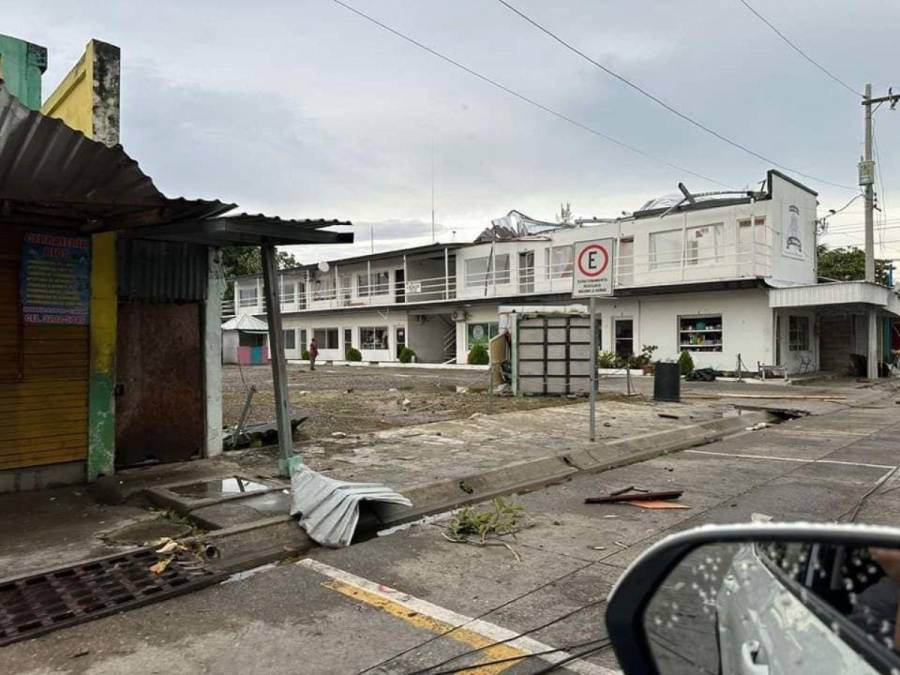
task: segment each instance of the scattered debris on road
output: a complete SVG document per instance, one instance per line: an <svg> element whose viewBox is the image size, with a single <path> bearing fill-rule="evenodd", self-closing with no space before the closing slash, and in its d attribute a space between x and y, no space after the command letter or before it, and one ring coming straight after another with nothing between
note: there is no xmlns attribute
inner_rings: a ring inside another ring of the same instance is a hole
<svg viewBox="0 0 900 675"><path fill-rule="evenodd" d="M523 506L508 501L500 496L492 500L492 510L477 512L470 508L465 508L453 517L449 524L446 532L441 534L445 539L453 543L460 543L481 546L502 546L509 550L518 562L522 558L509 543L501 539L505 536L513 535L522 529Z"/></svg>
<svg viewBox="0 0 900 675"><path fill-rule="evenodd" d="M598 497L589 497L585 498L585 504L609 503L613 503L639 501L652 501L673 500L678 499L683 495L683 491L679 490L673 491L645 492L633 492L616 494Z"/></svg>
<svg viewBox="0 0 900 675"><path fill-rule="evenodd" d="M680 415L669 413L659 412L661 413L657 413L657 416L661 418L672 419L680 419Z"/></svg>
<svg viewBox="0 0 900 675"><path fill-rule="evenodd" d="M756 431L768 428L770 425L765 422L759 422L759 423L746 427L745 430L749 432Z"/></svg>

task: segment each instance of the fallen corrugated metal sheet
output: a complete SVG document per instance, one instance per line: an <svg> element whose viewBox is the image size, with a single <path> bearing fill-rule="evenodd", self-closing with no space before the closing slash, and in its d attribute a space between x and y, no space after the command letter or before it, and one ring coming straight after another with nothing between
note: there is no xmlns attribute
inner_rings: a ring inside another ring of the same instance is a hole
<svg viewBox="0 0 900 675"><path fill-rule="evenodd" d="M410 500L387 487L379 484L346 482L327 477L301 465L294 472L291 483L291 516L300 516L300 526L304 528L312 539L321 545L329 547L345 547L351 543L359 518L360 503L364 501L371 502L376 514L380 504L395 504L409 507L413 505Z"/></svg>
<svg viewBox="0 0 900 675"><path fill-rule="evenodd" d="M92 140L58 120L29 109L10 93L0 79L0 201L4 201L4 219L15 220L21 217L46 219L48 224L80 226L91 220L96 230L138 226L177 220L214 217L233 209L234 205L218 201L171 199L162 194L134 160L119 146L110 147Z"/></svg>
<svg viewBox="0 0 900 675"><path fill-rule="evenodd" d="M157 302L197 302L206 300L208 283L208 254L206 246L179 242L120 239L118 243L118 294L120 299L139 300Z"/></svg>

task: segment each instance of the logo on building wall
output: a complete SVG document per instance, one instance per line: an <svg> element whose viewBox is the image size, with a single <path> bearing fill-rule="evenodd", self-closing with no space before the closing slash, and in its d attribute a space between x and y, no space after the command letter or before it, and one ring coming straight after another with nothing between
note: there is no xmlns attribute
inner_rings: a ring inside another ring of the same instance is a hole
<svg viewBox="0 0 900 675"><path fill-rule="evenodd" d="M783 255L799 259L805 259L805 254L803 247L803 230L799 206L792 204L786 206L782 227L783 231Z"/></svg>

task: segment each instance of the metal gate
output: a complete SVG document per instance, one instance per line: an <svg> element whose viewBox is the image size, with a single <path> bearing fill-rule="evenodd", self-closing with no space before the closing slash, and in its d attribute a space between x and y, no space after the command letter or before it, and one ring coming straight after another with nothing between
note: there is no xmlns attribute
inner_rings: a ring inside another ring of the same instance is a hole
<svg viewBox="0 0 900 675"><path fill-rule="evenodd" d="M587 394L590 390L590 333L589 316L549 314L545 315L520 315L516 327L516 366L517 394Z"/></svg>

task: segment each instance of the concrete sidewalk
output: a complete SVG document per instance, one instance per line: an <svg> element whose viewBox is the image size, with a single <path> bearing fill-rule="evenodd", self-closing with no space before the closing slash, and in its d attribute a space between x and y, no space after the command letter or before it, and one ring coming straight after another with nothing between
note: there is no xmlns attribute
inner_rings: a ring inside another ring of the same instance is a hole
<svg viewBox="0 0 900 675"><path fill-rule="evenodd" d="M630 399L605 395L598 403L597 442L588 441L588 407L586 403L427 424L301 444L296 450L311 467L332 476L350 480L382 482L412 497L414 508L392 513L392 522L402 522L502 494L527 491L567 479L579 473L600 471L720 439L766 417L758 412L739 418L733 406L745 403L737 399L690 399L681 404L655 403L636 396ZM268 448L208 460L125 471L86 492L84 487L0 497L0 506L6 515L0 538L14 544L0 560L0 579L122 550L100 539L116 528L139 521L160 519L160 515L129 505L97 506L91 495L102 494L104 501L140 503L138 497L149 494L157 505L172 510L176 522L185 516L213 531L210 536L237 567L307 548L311 543L287 514L288 495L276 475L276 454ZM820 429L836 414L851 407L858 410L874 401L893 406L892 392L885 387L817 388L742 386L729 383L726 390L783 395L786 391L846 397L845 403L828 403L820 400L748 399L756 409L789 407L816 415L807 422ZM216 487L235 476L261 481L265 489L259 493L215 498ZM685 387L688 398L696 391L707 397L720 389L713 384ZM171 488L188 485L201 496L186 497ZM28 514L15 515L24 504Z"/></svg>

